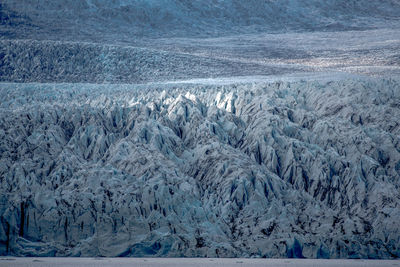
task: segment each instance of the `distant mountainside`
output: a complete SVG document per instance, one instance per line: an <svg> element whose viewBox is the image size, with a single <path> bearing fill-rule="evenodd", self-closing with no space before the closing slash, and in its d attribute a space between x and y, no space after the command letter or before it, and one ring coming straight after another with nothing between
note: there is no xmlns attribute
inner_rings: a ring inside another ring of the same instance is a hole
<svg viewBox="0 0 400 267"><path fill-rule="evenodd" d="M395 0L370 1L366 0L330 0L326 1L318 0L245 0L162 0L158 1L150 0L119 0L113 1L91 0L78 1L70 0L57 0L53 1L43 0L32 1L28 0L5 0L0 4L1 32L3 38L21 38L62 39L66 40L79 38L92 39L112 38L116 36L120 40L130 40L141 37L214 35L256 32L269 32L364 29L378 27L383 24L387 25L400 19L400 2Z"/></svg>

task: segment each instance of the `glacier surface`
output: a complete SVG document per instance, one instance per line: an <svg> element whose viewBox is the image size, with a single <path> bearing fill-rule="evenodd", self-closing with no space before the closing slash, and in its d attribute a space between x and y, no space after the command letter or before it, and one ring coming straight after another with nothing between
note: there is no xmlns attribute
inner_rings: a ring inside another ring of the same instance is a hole
<svg viewBox="0 0 400 267"><path fill-rule="evenodd" d="M53 0L1 0L0 6L0 255L30 256L251 257L335 258L398 258L400 254L400 30L400 2L396 0L326 0L217 0L112 0Z"/></svg>
<svg viewBox="0 0 400 267"><path fill-rule="evenodd" d="M3 0L0 4L0 11L1 23L0 32L5 38L57 40L70 40L91 41L100 40L104 42L127 41L131 42L139 38L203 36L216 36L265 32L324 31L362 30L389 27L395 29L399 26L399 16L400 3L396 0L382 0L378 1L362 0L306 0L249 0L245 1L237 0L164 0L160 1L148 0L116 0L112 1L96 0L84 0L80 1L68 0L17 0Z"/></svg>
<svg viewBox="0 0 400 267"><path fill-rule="evenodd" d="M0 83L0 146L1 150L0 171L0 215L0 253L24 256L88 256L251 257L364 258L395 258L400 256L400 235L399 230L400 208L399 178L400 174L400 80L364 78L321 81L264 82L223 85L191 84L135 85Z"/></svg>
<svg viewBox="0 0 400 267"><path fill-rule="evenodd" d="M11 257L0 258L0 267L11 267L16 266L20 267L40 265L42 267L72 266L77 267L99 267L104 266L113 267L117 266L122 267L138 266L145 267L184 267L200 267L215 266L224 267L239 266L262 267L304 267L315 266L338 267L342 266L355 267L373 267L378 266L382 267L389 266L398 265L400 261L388 260L375 260L371 261L363 260L337 260L331 259L327 260L323 259L268 259L220 258L102 258L98 257L94 258L64 258L60 257L54 258L50 257L44 258L20 257L19 258Z"/></svg>

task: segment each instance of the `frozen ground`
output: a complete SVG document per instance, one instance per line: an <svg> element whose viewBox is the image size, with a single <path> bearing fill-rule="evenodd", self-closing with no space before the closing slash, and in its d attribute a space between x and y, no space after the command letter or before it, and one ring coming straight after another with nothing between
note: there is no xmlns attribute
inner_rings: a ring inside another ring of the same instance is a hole
<svg viewBox="0 0 400 267"><path fill-rule="evenodd" d="M105 266L114 267L112 266L154 267L158 266L165 267L183 266L194 267L205 267L209 266L224 267L238 267L242 266L259 267L317 267L321 266L328 267L373 267L400 266L400 261L396 260L318 260L296 259L245 259L241 258L231 259L227 258L223 259L211 258L204 259L204 258L141 258L14 258L8 257L6 258L0 258L0 267L34 267L38 266L45 267L65 267L69 266L80 267L100 267Z"/></svg>

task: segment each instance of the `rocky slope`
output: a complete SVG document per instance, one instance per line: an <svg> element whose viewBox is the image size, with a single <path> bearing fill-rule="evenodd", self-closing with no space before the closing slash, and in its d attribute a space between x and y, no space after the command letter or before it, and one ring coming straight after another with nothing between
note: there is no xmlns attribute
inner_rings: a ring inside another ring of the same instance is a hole
<svg viewBox="0 0 400 267"><path fill-rule="evenodd" d="M195 85L162 85L145 88L131 85L42 84L0 84L0 254L40 256L191 256L225 257L229 256L337 258L395 258L400 256L400 192L400 85L398 80L366 79L360 80L282 82L217 86Z"/></svg>

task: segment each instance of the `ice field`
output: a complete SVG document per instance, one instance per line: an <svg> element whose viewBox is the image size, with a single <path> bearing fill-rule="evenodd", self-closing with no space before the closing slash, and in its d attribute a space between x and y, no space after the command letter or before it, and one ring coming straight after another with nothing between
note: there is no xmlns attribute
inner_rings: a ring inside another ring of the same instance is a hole
<svg viewBox="0 0 400 267"><path fill-rule="evenodd" d="M390 266L399 264L400 247L400 4L396 0L373 1L316 0L304 1L171 0L159 1L120 0L116 1L48 1L6 0L0 3L0 260L0 266L106 266L114 265L161 266ZM105 258L101 257L161 257L157 258ZM273 258L308 258L299 260ZM162 257L189 257L180 259Z"/></svg>

